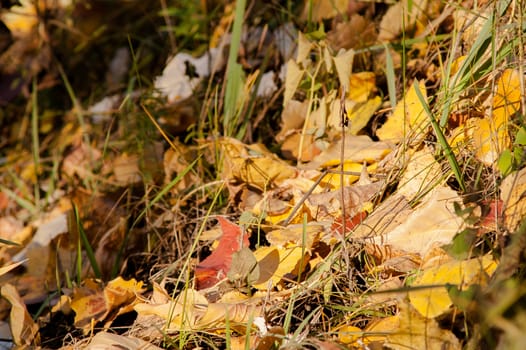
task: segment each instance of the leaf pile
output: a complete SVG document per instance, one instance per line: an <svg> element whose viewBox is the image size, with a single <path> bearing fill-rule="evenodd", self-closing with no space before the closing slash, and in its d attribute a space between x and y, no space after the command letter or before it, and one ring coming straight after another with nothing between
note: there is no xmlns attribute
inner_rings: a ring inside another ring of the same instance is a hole
<svg viewBox="0 0 526 350"><path fill-rule="evenodd" d="M453 5L431 0L378 3L318 0L293 5L205 2L183 6L175 2L108 9L103 2L92 0L88 4L5 4L0 12L8 41L0 57L0 97L3 144L0 183L0 270L3 322L10 331L1 337L17 345L71 348L122 346L126 348L332 348L447 349L504 348L520 344L524 314L523 252L526 246L524 146L526 142L524 87L524 17L516 0ZM168 63L155 64L162 52Z"/></svg>

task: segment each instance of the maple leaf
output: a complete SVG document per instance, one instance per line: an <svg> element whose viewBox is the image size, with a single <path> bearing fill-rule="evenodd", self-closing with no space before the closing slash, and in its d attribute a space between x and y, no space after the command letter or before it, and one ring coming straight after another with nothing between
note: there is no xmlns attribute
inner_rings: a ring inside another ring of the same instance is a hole
<svg viewBox="0 0 526 350"><path fill-rule="evenodd" d="M248 235L243 233L239 226L222 217L218 217L219 224L223 233L219 241L217 248L206 258L196 266L194 274L196 282L196 289L199 290L209 288L225 278L231 266L233 254L242 248L249 246Z"/></svg>

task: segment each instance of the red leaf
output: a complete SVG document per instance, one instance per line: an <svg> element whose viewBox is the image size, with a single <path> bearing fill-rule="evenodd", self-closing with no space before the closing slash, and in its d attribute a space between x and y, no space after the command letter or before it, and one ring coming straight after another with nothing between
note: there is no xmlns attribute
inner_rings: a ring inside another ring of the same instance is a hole
<svg viewBox="0 0 526 350"><path fill-rule="evenodd" d="M232 260L232 254L249 245L248 235L243 234L239 226L234 224L222 217L217 217L223 233L216 249L206 258L196 266L195 271L196 286L197 290L203 289L211 287L226 277L227 272L230 268Z"/></svg>
<svg viewBox="0 0 526 350"><path fill-rule="evenodd" d="M351 218L347 217L345 221L345 231L346 233L352 230L364 220L367 216L367 212L363 211L358 213ZM338 217L338 218L334 220L333 224L331 226L331 230L336 231L341 234L345 233L344 232L342 221L342 217Z"/></svg>

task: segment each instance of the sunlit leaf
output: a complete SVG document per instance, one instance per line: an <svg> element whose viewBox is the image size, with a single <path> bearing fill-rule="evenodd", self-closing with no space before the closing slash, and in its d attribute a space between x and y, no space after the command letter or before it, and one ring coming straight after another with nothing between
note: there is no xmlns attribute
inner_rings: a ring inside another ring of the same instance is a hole
<svg viewBox="0 0 526 350"><path fill-rule="evenodd" d="M481 258L477 258L461 261L456 260L431 266L423 271L411 285L413 287L419 287L422 289L416 289L409 292L409 298L412 305L421 315L427 318L433 318L438 316L447 311L452 304L446 285L456 285L462 288L474 284L485 284L498 266L491 256L486 255Z"/></svg>
<svg viewBox="0 0 526 350"><path fill-rule="evenodd" d="M222 217L217 217L223 233L220 239L219 244L209 257L206 258L197 265L195 269L195 275L197 290L211 287L226 277L231 266L234 253L248 246L248 236L242 232L241 228Z"/></svg>
<svg viewBox="0 0 526 350"><path fill-rule="evenodd" d="M377 130L376 134L380 140L390 140L395 142L399 142L403 139L409 137L413 137L421 139L425 134L425 130L429 124L423 105L417 95L414 85L411 85L405 96L397 105L391 116L389 116L386 122ZM427 99L427 95L424 81L420 81L418 85L420 93Z"/></svg>

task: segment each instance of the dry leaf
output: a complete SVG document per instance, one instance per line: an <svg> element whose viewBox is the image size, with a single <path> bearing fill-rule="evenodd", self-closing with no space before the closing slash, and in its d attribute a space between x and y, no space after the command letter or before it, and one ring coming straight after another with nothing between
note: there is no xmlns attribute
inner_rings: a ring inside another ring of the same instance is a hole
<svg viewBox="0 0 526 350"><path fill-rule="evenodd" d="M193 289L184 289L177 297L175 301L169 301L161 304L139 303L134 306L135 311L141 316L152 315L158 316L164 320L163 324L163 328L165 332L187 331L194 330L199 320L207 312L208 301L204 295Z"/></svg>
<svg viewBox="0 0 526 350"><path fill-rule="evenodd" d="M432 319L426 319L421 316L408 307L401 303L400 312L396 315L382 319L377 322L372 324L365 329L364 333L381 334L374 336L364 335L364 342L367 344L377 342L390 349L399 350L415 349L438 350L460 350L461 346L459 341L453 333L449 330L441 329L436 321Z"/></svg>
<svg viewBox="0 0 526 350"><path fill-rule="evenodd" d="M269 272L276 262L272 261L275 257L273 250L277 250L279 257L279 264L269 279L273 282L269 284L268 280L262 281L260 277L260 282L252 286L260 290L276 287L283 278L290 274L291 278L298 274L300 271L304 271L308 264L309 260L309 256L305 248L294 244L289 244L285 246L277 248L267 247L262 247L257 250L254 253L261 267L261 262L264 258L268 259L268 264L266 268ZM264 273L266 277L269 273Z"/></svg>
<svg viewBox="0 0 526 350"><path fill-rule="evenodd" d="M397 103L396 107L392 114L382 126L377 130L376 134L380 140L389 140L395 142L399 142L406 138L415 138L417 141L425 137L429 120L424 110L422 103L418 97L413 83L412 84L403 99ZM427 102L427 95L425 85L422 80L418 85L420 91Z"/></svg>
<svg viewBox="0 0 526 350"><path fill-rule="evenodd" d="M290 59L287 64L286 78L285 83L285 88L283 101L283 105L285 108L290 100L291 100L295 93L303 76L304 72L294 60Z"/></svg>
<svg viewBox="0 0 526 350"><path fill-rule="evenodd" d="M243 233L240 227L221 217L217 217L223 233L218 245L211 255L206 258L196 266L195 271L196 288L199 290L212 287L226 277L231 266L234 253L249 245L248 239L248 235Z"/></svg>
<svg viewBox="0 0 526 350"><path fill-rule="evenodd" d="M507 123L498 123L498 121L487 117L481 119L477 118L473 120L473 124L472 143L475 150L477 159L486 165L493 166L502 152L511 145L511 139L508 133L507 127Z"/></svg>
<svg viewBox="0 0 526 350"><path fill-rule="evenodd" d="M463 203L461 199L456 192L447 187L436 187L425 201L412 211L403 223L388 232L385 232L378 236L372 238L372 242L379 245L389 245L396 249L411 253L418 253L421 257L425 257L435 247L451 243L451 241L456 234L462 230L465 225L463 219L455 214L453 202Z"/></svg>
<svg viewBox="0 0 526 350"><path fill-rule="evenodd" d="M221 148L224 159L223 163L222 178L226 180L236 180L247 184L262 191L267 190L281 183L286 180L297 176L297 170L283 161L266 149L264 145L256 144L248 146L232 138L225 138L220 141L219 147Z"/></svg>
<svg viewBox="0 0 526 350"><path fill-rule="evenodd" d="M131 335L126 336L105 332L100 332L91 338L89 344L83 349L88 350L100 350L104 349L111 350L115 349L124 350L160 350L163 348L160 348L143 340L130 336Z"/></svg>
<svg viewBox="0 0 526 350"><path fill-rule="evenodd" d="M379 26L378 40L384 42L390 41L398 36L403 31L409 31L414 27L418 20L424 13L427 7L428 0L420 0L416 1L412 0L402 0L391 5L388 10L383 16Z"/></svg>
<svg viewBox="0 0 526 350"><path fill-rule="evenodd" d="M355 136L351 135L347 135L345 141L344 157L345 162L364 163L371 163L376 162L382 159L393 150L392 144L385 142L374 142L368 135L361 135ZM341 153L341 140L336 140L325 150L315 157L313 161L301 166L305 169L316 169L334 166L339 164L342 156Z"/></svg>
<svg viewBox="0 0 526 350"><path fill-rule="evenodd" d="M345 87L346 91L349 91L349 83L352 70L353 62L355 53L353 49L345 51L340 51L333 59L334 63L338 76L341 85Z"/></svg>
<svg viewBox="0 0 526 350"><path fill-rule="evenodd" d="M15 287L10 284L4 284L0 289L0 295L8 301L11 305L9 323L14 344L18 346L28 346L34 343L37 339L35 338L39 330L39 326L34 322L31 316L28 312L25 304L19 295Z"/></svg>
<svg viewBox="0 0 526 350"><path fill-rule="evenodd" d="M409 292L409 299L414 308L423 316L427 318L433 318L438 316L447 311L452 303L445 285L455 285L462 289L474 284L484 285L495 270L497 265L491 256L486 255L481 258L476 258L463 261L452 261L445 263L436 264L423 270L422 272L411 285L413 287L424 287L429 286L429 288L420 288Z"/></svg>
<svg viewBox="0 0 526 350"><path fill-rule="evenodd" d="M425 195L434 187L444 181L441 165L436 161L432 150L427 147L425 147L418 151L409 150L405 153L409 158L400 178L397 192L409 199L417 198L419 196Z"/></svg>
<svg viewBox="0 0 526 350"><path fill-rule="evenodd" d="M319 22L323 19L328 19L336 16L341 15L346 13L348 8L348 0L314 0L312 1L306 2L301 16L303 22L304 21L311 20L315 22ZM310 18L309 14L313 15Z"/></svg>
<svg viewBox="0 0 526 350"><path fill-rule="evenodd" d="M525 195L526 191L526 168L524 168L519 171L509 174L502 182L500 188L501 192L500 196L504 206L504 223L507 230L511 233L515 232L522 221L526 216L526 199Z"/></svg>

